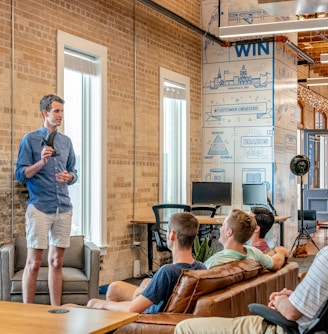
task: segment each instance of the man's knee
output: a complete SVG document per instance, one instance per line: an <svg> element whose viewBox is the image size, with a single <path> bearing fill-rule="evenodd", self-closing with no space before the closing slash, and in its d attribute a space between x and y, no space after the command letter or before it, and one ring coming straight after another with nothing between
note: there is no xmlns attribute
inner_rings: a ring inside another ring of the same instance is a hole
<svg viewBox="0 0 328 334"><path fill-rule="evenodd" d="M38 272L41 265L42 261L37 259L31 259L33 260L28 260L26 263L25 270L32 273Z"/></svg>
<svg viewBox="0 0 328 334"><path fill-rule="evenodd" d="M49 261L49 266L56 270L61 269L63 264L63 258L57 257L53 258L50 258Z"/></svg>
<svg viewBox="0 0 328 334"><path fill-rule="evenodd" d="M107 290L106 295L106 299L109 300L114 301L118 301L118 297L120 296L122 290L122 285L120 281L115 281L111 283L110 283Z"/></svg>

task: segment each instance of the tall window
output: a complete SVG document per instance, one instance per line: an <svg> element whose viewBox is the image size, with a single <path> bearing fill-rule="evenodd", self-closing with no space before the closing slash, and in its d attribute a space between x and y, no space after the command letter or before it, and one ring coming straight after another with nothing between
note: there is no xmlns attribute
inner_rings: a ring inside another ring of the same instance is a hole
<svg viewBox="0 0 328 334"><path fill-rule="evenodd" d="M159 198L161 203L170 203L185 204L189 202L189 112L190 82L189 78L168 70L161 68L160 71L160 188Z"/></svg>
<svg viewBox="0 0 328 334"><path fill-rule="evenodd" d="M106 189L107 149L106 95L107 91L107 48L62 32L58 30L58 46L57 50L58 64L58 94L65 99L64 116L64 131L72 140L77 160L78 182L69 187L70 194L73 205L73 216L72 235L81 234L101 247L107 247L107 193Z"/></svg>
<svg viewBox="0 0 328 334"><path fill-rule="evenodd" d="M325 114L321 112L315 111L315 129L326 129L326 119Z"/></svg>

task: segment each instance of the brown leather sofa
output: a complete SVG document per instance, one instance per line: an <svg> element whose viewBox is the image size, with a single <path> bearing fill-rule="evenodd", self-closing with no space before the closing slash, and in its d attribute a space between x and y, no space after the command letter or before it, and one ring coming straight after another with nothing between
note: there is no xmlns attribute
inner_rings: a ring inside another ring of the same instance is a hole
<svg viewBox="0 0 328 334"><path fill-rule="evenodd" d="M283 268L275 272L265 270L256 262L249 260L239 260L205 270L185 270L177 283L164 311L157 314L140 314L139 319L137 322L124 326L115 331L115 334L121 334L125 333L134 334L169 334L174 332L175 325L184 319L192 317L205 317L212 316L233 317L251 314L248 309L248 304L253 303L259 303L266 304L271 293L275 291L279 291L285 287L289 289L294 289L298 282L298 264L294 262L286 263Z"/></svg>

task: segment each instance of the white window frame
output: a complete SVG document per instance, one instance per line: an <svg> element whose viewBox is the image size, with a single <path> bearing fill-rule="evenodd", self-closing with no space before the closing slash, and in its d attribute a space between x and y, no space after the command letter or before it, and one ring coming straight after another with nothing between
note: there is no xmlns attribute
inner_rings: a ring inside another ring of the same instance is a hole
<svg viewBox="0 0 328 334"><path fill-rule="evenodd" d="M190 165L190 78L188 77L164 68L160 68L160 91L159 95L160 101L160 173L159 180L160 178L159 189L159 199L160 203L163 203L164 185L164 102L164 82L167 81L173 82L184 86L186 90L186 152L186 173L185 177L186 189L186 197L187 203L180 203L185 204L190 203L190 179L189 175Z"/></svg>
<svg viewBox="0 0 328 334"><path fill-rule="evenodd" d="M64 97L64 48L67 47L93 56L97 58L99 67L99 72L101 76L100 81L101 101L99 101L99 112L92 115L92 125L90 129L92 138L91 147L87 149L92 150L92 157L98 159L91 164L89 176L92 179L90 193L91 193L90 200L89 211L87 216L91 217L92 221L85 229L86 231L90 226L89 236L85 236L102 249L102 253L105 254L107 249L107 48L103 46L75 36L62 31L57 31L57 91L58 95ZM82 224L87 224L87 222L82 222Z"/></svg>

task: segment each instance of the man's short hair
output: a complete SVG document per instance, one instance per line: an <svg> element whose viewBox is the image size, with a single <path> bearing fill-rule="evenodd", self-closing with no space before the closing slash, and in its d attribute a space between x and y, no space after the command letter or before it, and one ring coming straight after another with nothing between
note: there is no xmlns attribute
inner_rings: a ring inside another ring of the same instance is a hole
<svg viewBox="0 0 328 334"><path fill-rule="evenodd" d="M58 96L51 94L50 94L42 97L40 101L40 111L42 114L43 110L50 111L51 109L51 105L53 101L60 102L58 103L64 104L65 102L63 99Z"/></svg>
<svg viewBox="0 0 328 334"><path fill-rule="evenodd" d="M274 223L274 216L272 212L266 208L260 207L253 207L252 206L251 211L253 213L256 220L257 224L260 228L260 232L259 236L260 238L264 238L269 230L271 229Z"/></svg>
<svg viewBox="0 0 328 334"><path fill-rule="evenodd" d="M192 214L188 212L180 212L172 215L169 221L168 226L169 231L173 230L177 233L177 238L180 248L187 249L192 248L195 237L197 236L199 224L197 218Z"/></svg>
<svg viewBox="0 0 328 334"><path fill-rule="evenodd" d="M254 217L241 210L237 209L233 209L227 218L227 227L233 230L234 239L238 242L242 244L243 244L249 240L254 232L256 227L256 221Z"/></svg>

